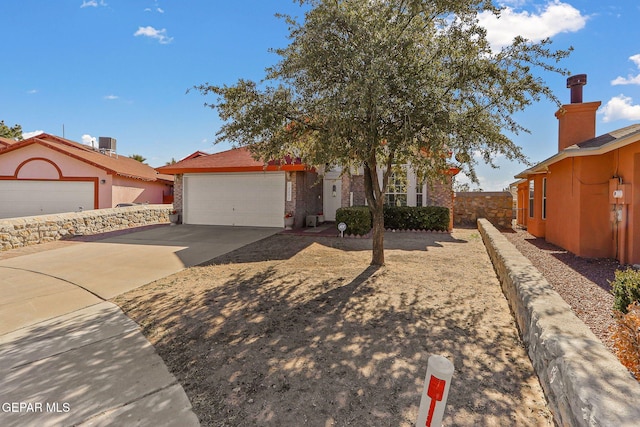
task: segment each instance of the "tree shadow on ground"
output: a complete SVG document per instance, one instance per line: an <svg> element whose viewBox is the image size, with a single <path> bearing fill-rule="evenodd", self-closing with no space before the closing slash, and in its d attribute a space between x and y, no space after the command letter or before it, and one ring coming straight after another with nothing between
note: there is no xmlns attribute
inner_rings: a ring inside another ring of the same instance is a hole
<svg viewBox="0 0 640 427"><path fill-rule="evenodd" d="M479 288L455 286L456 265L448 266L449 277L425 277L424 285L414 270L405 273L388 266L381 268L366 266L367 256L358 249L359 242L350 242L352 253L344 253L345 260L337 267L322 258L332 249L312 246L296 254L299 271L286 268L287 262L265 262L260 268L243 269L241 265L201 267L203 285L194 290L172 289L177 281L156 284L167 291L160 306L144 295L131 295L119 302L130 316L139 321L161 356L181 382L204 426L374 425L379 426L412 426L415 422L429 354L442 354L454 362L456 369L447 407L447 425L537 425L549 423L549 413L530 413L530 407L545 411L544 403L530 401L529 390L538 384L528 360L514 354L523 351L511 318L499 315L494 303L475 305L473 299L483 292L484 282L478 278ZM407 263L425 263L423 248L420 256L406 252ZM218 261L245 262L239 253ZM498 284L495 296L501 296Z"/></svg>
<svg viewBox="0 0 640 427"><path fill-rule="evenodd" d="M14 332L0 336L0 373L2 377L2 402L21 402L41 405L41 410L6 411L0 411L0 423L3 427L16 426L72 426L87 422L93 425L124 425L130 423L131 418L144 414L147 421L172 419L180 423L180 413L189 407L185 399L179 402L176 393L168 394L177 386L175 378L164 367L160 358L139 331L138 326L123 314L118 307L110 303L102 303L95 308L91 307Z"/></svg>
<svg viewBox="0 0 640 427"><path fill-rule="evenodd" d="M372 239L360 238L348 238L276 234L260 241L248 245L200 264L202 266L221 264L254 262L280 260L287 260L314 244L346 251L372 251ZM420 251L427 251L431 248L439 248L445 243L466 243L467 240L456 238L450 233L392 232L388 230L385 234L385 250Z"/></svg>

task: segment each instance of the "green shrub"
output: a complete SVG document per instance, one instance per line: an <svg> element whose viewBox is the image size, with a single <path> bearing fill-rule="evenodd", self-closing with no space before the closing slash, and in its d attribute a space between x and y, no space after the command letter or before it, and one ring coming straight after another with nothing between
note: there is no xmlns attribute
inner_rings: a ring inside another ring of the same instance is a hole
<svg viewBox="0 0 640 427"><path fill-rule="evenodd" d="M448 208L437 206L416 207L406 206L385 206L384 211L384 218L385 228L400 230L415 230L444 231L448 230L450 218L450 212Z"/></svg>
<svg viewBox="0 0 640 427"><path fill-rule="evenodd" d="M640 272L628 267L625 271L619 270L615 272L615 279L611 282L612 288L612 292L614 296L614 309L623 313L627 314L629 305L635 302L640 302Z"/></svg>
<svg viewBox="0 0 640 427"><path fill-rule="evenodd" d="M372 217L369 208L365 206L356 206L354 207L349 207L339 208L336 212L336 224L343 222L348 226L344 234L365 235L372 229Z"/></svg>

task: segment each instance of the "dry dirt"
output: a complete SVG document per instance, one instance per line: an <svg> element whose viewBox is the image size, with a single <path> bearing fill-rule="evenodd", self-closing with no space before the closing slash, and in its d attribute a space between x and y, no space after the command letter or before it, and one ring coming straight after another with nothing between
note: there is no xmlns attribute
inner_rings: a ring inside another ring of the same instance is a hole
<svg viewBox="0 0 640 427"><path fill-rule="evenodd" d="M414 426L429 355L442 354L454 363L455 369L443 426L550 426L554 423L477 230L456 230L451 235L438 233L386 233L386 266L377 269L369 266L371 240L277 235L213 260L210 265L195 267L140 288L115 300L132 319L136 320L187 393L203 426Z"/></svg>

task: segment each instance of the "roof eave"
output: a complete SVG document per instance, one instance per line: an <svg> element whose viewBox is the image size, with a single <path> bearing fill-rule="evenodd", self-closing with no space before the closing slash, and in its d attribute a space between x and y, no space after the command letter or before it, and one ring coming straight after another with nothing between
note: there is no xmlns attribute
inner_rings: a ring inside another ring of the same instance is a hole
<svg viewBox="0 0 640 427"><path fill-rule="evenodd" d="M140 176L121 173L110 168L92 161L81 156L75 155L75 154L61 149L54 144L44 139L40 139L36 136L19 142L8 147L0 152L3 154L20 149L33 144L38 144L87 164L102 170L108 174L121 176L127 178L139 180L147 182L153 182L157 180L157 178L149 178ZM69 144L65 143L65 145L70 146Z"/></svg>
<svg viewBox="0 0 640 427"><path fill-rule="evenodd" d="M561 152L514 176L516 178L526 179L530 175L545 173L547 172L549 166L567 158L591 156L605 154L616 149L621 148L629 144L640 141L638 133L634 133L618 139L617 139L598 147L589 147L581 148L576 145L572 145Z"/></svg>
<svg viewBox="0 0 640 427"><path fill-rule="evenodd" d="M309 170L308 166L301 164L290 164L278 166L274 165L262 166L237 166L215 167L195 167L175 168L170 166L158 168L157 171L163 174L170 174L177 175L191 173L228 173L251 172L273 172L284 171L288 172Z"/></svg>

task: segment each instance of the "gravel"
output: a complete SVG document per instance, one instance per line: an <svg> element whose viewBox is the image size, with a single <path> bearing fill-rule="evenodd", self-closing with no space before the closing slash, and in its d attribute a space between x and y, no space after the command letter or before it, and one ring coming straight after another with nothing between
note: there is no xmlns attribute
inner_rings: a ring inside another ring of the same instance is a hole
<svg viewBox="0 0 640 427"><path fill-rule="evenodd" d="M551 285L572 308L575 313L593 332L613 354L612 327L615 323L613 317L613 299L610 283L614 278L614 273L620 266L616 260L610 259L592 259L579 257L540 238L535 237L523 230L504 231L505 236L539 270Z"/></svg>

